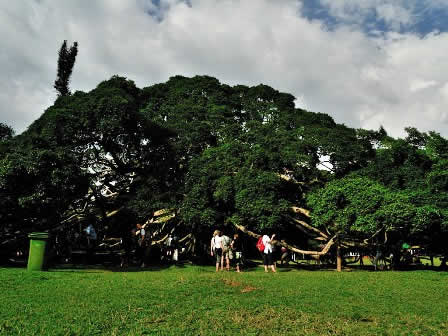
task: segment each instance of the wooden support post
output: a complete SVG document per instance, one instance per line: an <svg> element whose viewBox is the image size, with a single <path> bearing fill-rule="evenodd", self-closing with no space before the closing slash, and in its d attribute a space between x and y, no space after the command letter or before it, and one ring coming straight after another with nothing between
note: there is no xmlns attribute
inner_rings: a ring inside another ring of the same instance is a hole
<svg viewBox="0 0 448 336"><path fill-rule="evenodd" d="M341 248L339 242L337 245L337 271L340 272L342 271L342 261Z"/></svg>

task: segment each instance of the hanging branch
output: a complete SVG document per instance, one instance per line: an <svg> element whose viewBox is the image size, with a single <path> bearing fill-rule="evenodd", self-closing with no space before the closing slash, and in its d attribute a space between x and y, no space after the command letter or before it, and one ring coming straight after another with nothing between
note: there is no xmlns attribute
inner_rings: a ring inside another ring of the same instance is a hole
<svg viewBox="0 0 448 336"><path fill-rule="evenodd" d="M364 239L364 243L367 244L368 244L368 241L372 239L376 236L384 229L386 225L383 225L380 229L375 232L370 238Z"/></svg>
<svg viewBox="0 0 448 336"><path fill-rule="evenodd" d="M296 206L292 206L290 209L295 213L299 213L309 218L311 217L310 214L310 210L302 208Z"/></svg>
<svg viewBox="0 0 448 336"><path fill-rule="evenodd" d="M274 241L273 244L275 245L279 245L285 247L294 252L309 255L323 255L327 254L329 250L334 243L336 236L333 236L327 243L321 251L315 251L303 250L289 244L282 240L283 241ZM245 227L241 225L233 223L236 228L252 237L259 239L262 235L256 233L249 230Z"/></svg>
<svg viewBox="0 0 448 336"><path fill-rule="evenodd" d="M312 251L302 250L285 242L284 240L280 241L274 241L273 244L275 245L279 245L285 247L290 250L294 252L309 255L323 255L327 254L333 244L335 243L336 235L331 238L323 248L321 251Z"/></svg>
<svg viewBox="0 0 448 336"><path fill-rule="evenodd" d="M299 225L309 230L310 231L312 231L320 236L325 239L329 239L329 236L322 232L316 228L303 221L296 219L292 217L288 216L287 218L292 221L297 225Z"/></svg>
<svg viewBox="0 0 448 336"><path fill-rule="evenodd" d="M174 227L170 230L171 231L164 236L164 237L159 240L155 241L151 241L151 245L156 245L161 243L165 241L169 236L169 235L173 233L175 229L175 227Z"/></svg>
<svg viewBox="0 0 448 336"><path fill-rule="evenodd" d="M110 212L106 213L106 217L108 218L113 216L115 215L123 209L124 208L119 208Z"/></svg>

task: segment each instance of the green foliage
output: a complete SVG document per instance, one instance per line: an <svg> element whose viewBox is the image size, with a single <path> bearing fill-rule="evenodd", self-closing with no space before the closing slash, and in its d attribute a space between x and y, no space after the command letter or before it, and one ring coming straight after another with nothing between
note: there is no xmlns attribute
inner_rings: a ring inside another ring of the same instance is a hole
<svg viewBox="0 0 448 336"><path fill-rule="evenodd" d="M292 205L291 201L299 196L295 193L288 196L287 186L292 184L281 179L275 169L278 162L270 162L266 154L262 157L260 146L251 146L237 141L206 150L200 157L192 161L186 182L186 196L182 206L182 214L185 221L195 226L202 225L210 226L226 224L230 222L247 225L252 229L260 230L282 226L282 215L286 210L288 206ZM297 187L292 186L296 192Z"/></svg>
<svg viewBox="0 0 448 336"><path fill-rule="evenodd" d="M14 130L9 126L5 124L0 122L0 142L11 139L12 138L14 134Z"/></svg>
<svg viewBox="0 0 448 336"><path fill-rule="evenodd" d="M0 210L0 222L4 224L19 223L21 228L44 229L57 224L68 207L76 200L83 197L87 193L88 183L87 177L77 164L72 155L63 151L39 149L16 150L4 157L0 162Z"/></svg>
<svg viewBox="0 0 448 336"><path fill-rule="evenodd" d="M311 193L308 198L308 203L312 209L313 225L329 229L335 233L340 233L350 237L369 238L379 230L383 229L387 231L399 231L405 234L412 234L429 230L434 221L439 219L438 211L427 205L418 208L411 202L411 198L405 192L393 192L382 185L367 178L353 177L348 177L343 179L332 181L324 188Z"/></svg>
<svg viewBox="0 0 448 336"><path fill-rule="evenodd" d="M100 215L107 222L106 212L121 209L131 221L146 221L155 210L163 208L178 209L178 217L186 229L200 235L207 235L214 227L240 224L258 232L266 230L282 233L292 241L301 241L301 233L284 218L291 206L312 207L313 225L354 238L367 238L382 229L399 232L416 242L432 242L448 231L448 185L448 141L435 132L424 133L409 127L407 139L392 139L381 127L378 131L356 130L337 123L328 115L295 108L294 97L265 85L251 87L240 85L230 87L209 76L184 77L176 76L164 83L140 89L130 80L115 75L88 93L78 91L71 95L66 87L52 106L22 134L14 137L10 129L0 123L0 223L23 222L39 228L51 228L87 202L86 211ZM65 41L61 50L60 63L68 70L77 50L67 51ZM68 71L62 77L69 79Z"/></svg>
<svg viewBox="0 0 448 336"><path fill-rule="evenodd" d="M446 172L448 167L445 157L448 152L448 141L435 132L423 133L414 128L406 128L408 136L404 139L383 138L378 145L377 155L366 167L356 172L354 175L375 180L396 193L405 195L414 208L415 215L411 219L403 218L403 223L398 225L401 229L402 236L435 251L445 250L443 241L447 236L447 214L445 210L448 205L447 180ZM400 214L395 214L393 218L400 218Z"/></svg>
<svg viewBox="0 0 448 336"><path fill-rule="evenodd" d="M37 120L22 134L15 138L8 154L4 160L0 180L4 182L2 191L8 200L16 204L13 210L3 210L5 216L14 213L16 217L22 216L24 221L32 223L34 228L50 228L56 226L69 210L77 209L79 202L85 199L94 199L94 205L101 213L123 207L128 203L131 210L140 210L136 206L139 202L135 197L146 197L154 192L146 190L148 186L155 186L150 181L153 176L157 176L158 193L165 192L168 188L164 183L170 172L167 168L170 164L170 147L166 140L172 133L157 126L150 121L142 118L138 113L140 92L131 81L118 77L113 77L88 93L78 92L70 96L62 96ZM105 198L106 190L118 196L113 198Z"/></svg>
<svg viewBox="0 0 448 336"><path fill-rule="evenodd" d="M448 159L442 159L433 166L431 170L426 177L426 181L431 192L438 193L448 193Z"/></svg>
<svg viewBox="0 0 448 336"><path fill-rule="evenodd" d="M376 156L367 167L359 171L358 174L378 181L392 189L398 190L407 189L416 189L422 187L424 183L424 177L428 170L431 169L433 162L426 154L423 150L411 145L404 140L397 140L389 141L388 147L380 147L377 151Z"/></svg>
<svg viewBox="0 0 448 336"><path fill-rule="evenodd" d="M307 204L312 208L312 223L317 227L327 228L335 233L352 234L356 236L361 234L366 235L373 234L382 223L378 223L378 211L383 205L389 197L387 189L379 184L364 178L345 178L330 182L325 188L317 190L309 194L307 200Z"/></svg>

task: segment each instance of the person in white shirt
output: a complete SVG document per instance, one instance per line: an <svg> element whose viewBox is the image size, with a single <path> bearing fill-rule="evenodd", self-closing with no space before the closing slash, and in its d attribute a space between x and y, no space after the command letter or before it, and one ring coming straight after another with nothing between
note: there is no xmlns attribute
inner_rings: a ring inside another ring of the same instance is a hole
<svg viewBox="0 0 448 336"><path fill-rule="evenodd" d="M84 232L85 230L88 239L93 240L97 240L97 234L93 225L91 224L90 224L85 228Z"/></svg>
<svg viewBox="0 0 448 336"><path fill-rule="evenodd" d="M148 242L146 238L146 232L144 228L141 224L136 224L137 229L135 233L137 237L136 257L139 261L140 265L142 268L146 267L146 262L148 255L149 250L148 247Z"/></svg>
<svg viewBox="0 0 448 336"><path fill-rule="evenodd" d="M93 225L89 224L84 230L86 232L87 246L87 252L86 257L89 263L92 262L94 254L94 250L96 246L97 238L97 234Z"/></svg>
<svg viewBox="0 0 448 336"><path fill-rule="evenodd" d="M215 230L213 234L213 236L211 240L211 256L215 256L216 258L216 272L220 271L219 270L219 265L221 265L221 270L223 270L223 265L222 240L221 233L219 230Z"/></svg>
<svg viewBox="0 0 448 336"><path fill-rule="evenodd" d="M267 236L269 235L264 235L262 238L263 243L265 247L264 251L263 252L263 260L264 264L265 272L268 272L268 266L271 268L272 272L276 272L275 266L273 262L272 252L273 254L272 241L276 235L274 234L273 233L271 237Z"/></svg>

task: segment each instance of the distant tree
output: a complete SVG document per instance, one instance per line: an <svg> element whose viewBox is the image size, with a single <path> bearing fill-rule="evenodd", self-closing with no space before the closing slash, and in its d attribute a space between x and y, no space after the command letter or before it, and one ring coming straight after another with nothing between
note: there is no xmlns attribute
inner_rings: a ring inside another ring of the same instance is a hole
<svg viewBox="0 0 448 336"><path fill-rule="evenodd" d="M14 134L14 130L9 126L5 124L0 122L0 141L11 139Z"/></svg>
<svg viewBox="0 0 448 336"><path fill-rule="evenodd" d="M61 149L46 149L35 146L16 145L11 147L6 155L0 159L0 228L12 224L19 230L46 230L59 224L63 218L66 211L73 203L82 198L88 192L88 182L86 174L78 165L73 155Z"/></svg>
<svg viewBox="0 0 448 336"><path fill-rule="evenodd" d="M132 82L120 77L112 77L110 80L100 83L97 88L88 93L78 92L58 100L22 134L14 138L6 154L0 157L0 223L8 218L9 223L25 223L31 229L52 229L68 218L81 219L92 212L105 219L110 212L116 213L118 209L139 213L139 220L145 219L158 209L168 196L163 199L156 197L166 191L165 177L170 174L170 149L166 143L167 139L172 133L157 126L142 117L138 112L139 89Z"/></svg>
<svg viewBox="0 0 448 336"><path fill-rule="evenodd" d="M412 204L414 211L412 218L403 225L396 229L394 234L397 239L405 239L408 243L424 247L429 254L447 254L448 250L445 243L448 238L448 180L448 140L435 132L423 133L414 128L406 128L407 135L406 139L395 139L388 137L381 138L377 146L375 158L365 167L351 174L378 183L387 189L393 195L405 195L406 202ZM388 244L394 241L389 234ZM389 217L397 218L397 214Z"/></svg>
<svg viewBox="0 0 448 336"><path fill-rule="evenodd" d="M374 243L386 244L390 247L401 240L413 243L423 242L423 236L440 229L443 216L439 208L427 202L419 204L415 201L416 195L406 191L393 191L381 184L366 177L346 177L341 179L337 179L327 184L325 188L314 191L308 195L308 204L312 210L312 224L321 230L337 235L336 244L338 248L353 242L360 246ZM395 240L391 239L391 235L397 237Z"/></svg>
<svg viewBox="0 0 448 336"><path fill-rule="evenodd" d="M76 42L67 50L67 42L65 39L59 51L57 77L55 81L54 87L58 93L58 96L65 96L70 95L69 84L70 76L71 76L78 51L78 43Z"/></svg>

